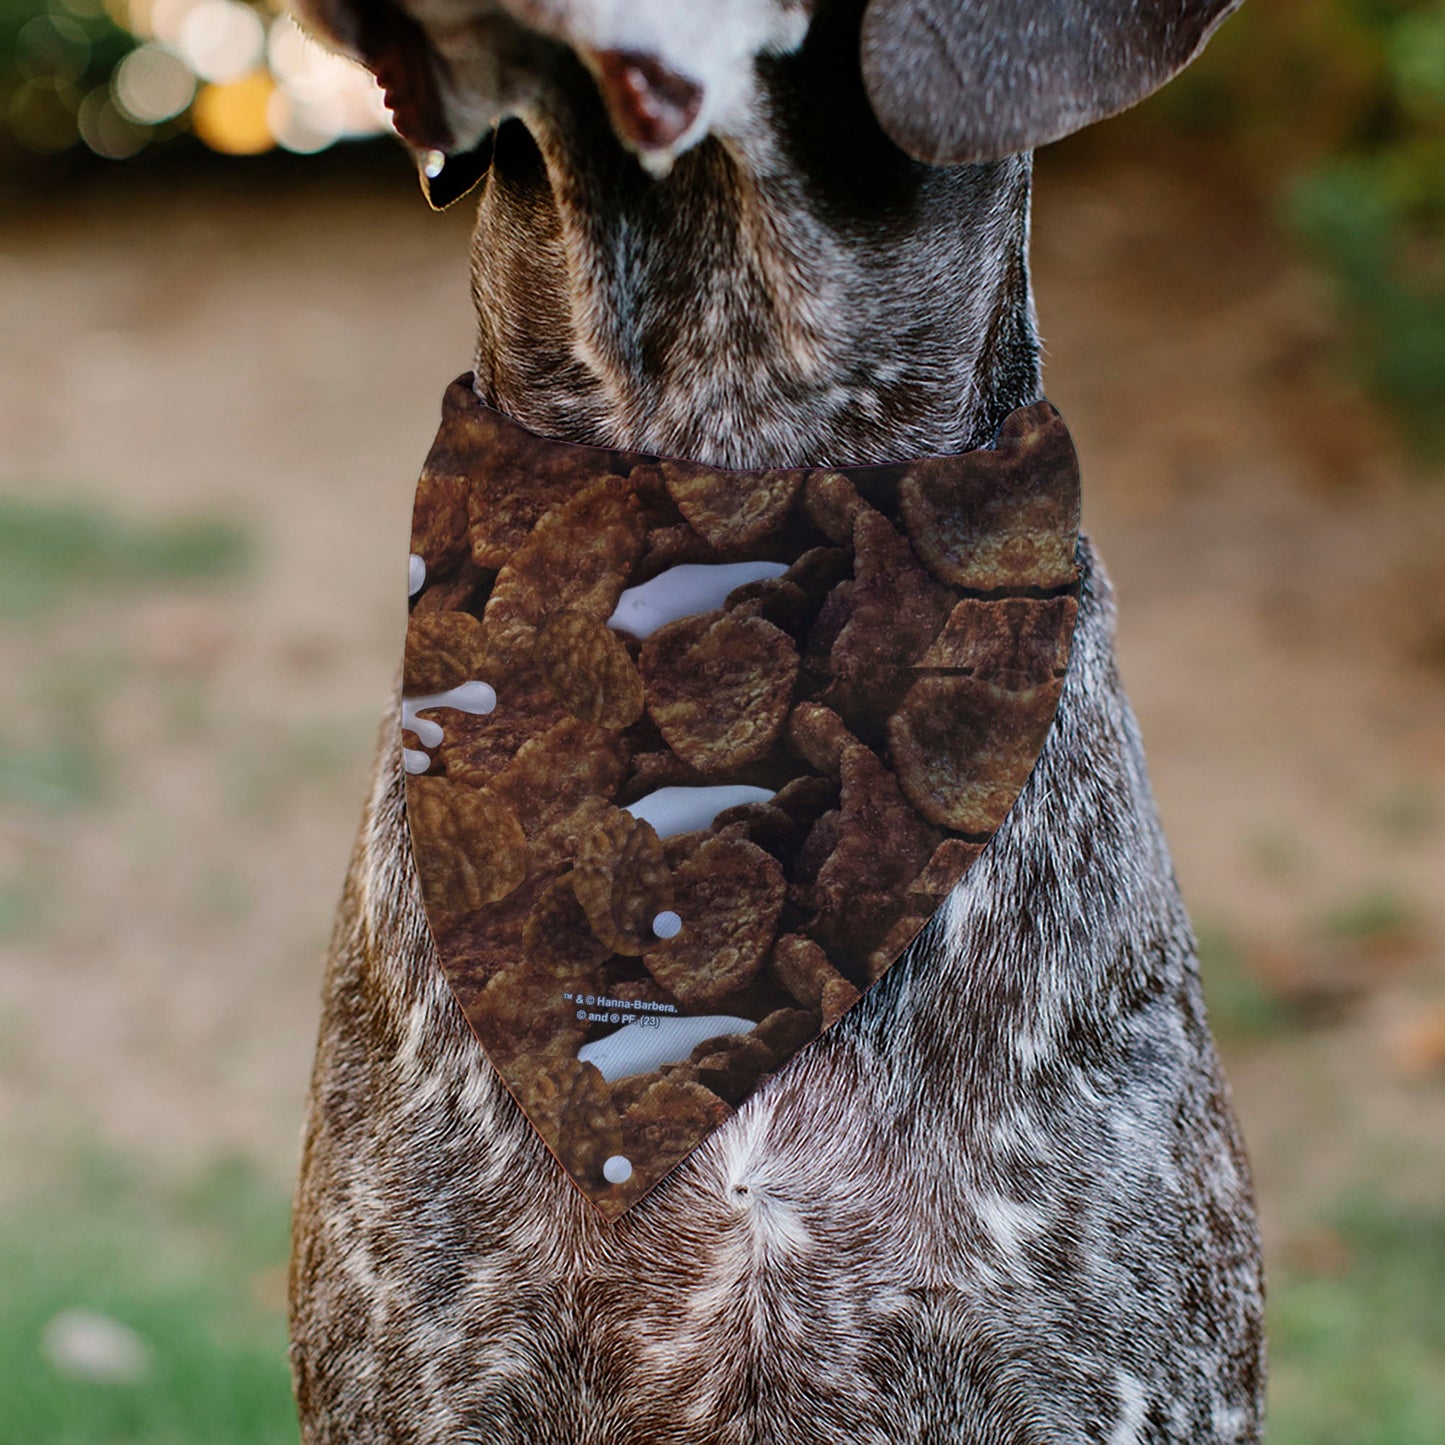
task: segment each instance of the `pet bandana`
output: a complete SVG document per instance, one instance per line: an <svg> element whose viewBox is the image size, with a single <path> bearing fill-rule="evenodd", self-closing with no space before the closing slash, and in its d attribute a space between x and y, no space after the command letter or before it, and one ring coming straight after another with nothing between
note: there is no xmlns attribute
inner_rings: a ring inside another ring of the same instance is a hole
<svg viewBox="0 0 1445 1445"><path fill-rule="evenodd" d="M988 449L899 465L742 471L544 440L479 402L465 376L447 390L441 428L421 475L414 508L402 723L408 823L427 913L445 974L489 1059L574 1184L606 1217L617 1218L699 1145L769 1075L839 1019L908 947L1003 821L1033 767L1057 708L1077 611L1080 480L1068 429L1047 402L1013 411Z"/></svg>

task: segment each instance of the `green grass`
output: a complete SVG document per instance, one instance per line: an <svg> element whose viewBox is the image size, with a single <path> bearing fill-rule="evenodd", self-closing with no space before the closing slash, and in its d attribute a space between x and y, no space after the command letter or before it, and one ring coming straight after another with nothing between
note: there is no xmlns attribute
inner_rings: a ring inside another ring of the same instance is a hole
<svg viewBox="0 0 1445 1445"><path fill-rule="evenodd" d="M286 1248L286 1202L237 1165L218 1168L190 1188L165 1198L124 1171L102 1163L46 1202L0 1219L0 1445L293 1445L297 1438L286 1363L284 1317L275 1291ZM47 1361L40 1344L46 1324L65 1310L97 1311L136 1332L150 1353L150 1371L135 1383L102 1383L63 1375Z"/></svg>
<svg viewBox="0 0 1445 1445"><path fill-rule="evenodd" d="M34 745L0 748L0 802L38 808L48 811L65 811L94 802L103 794L103 770L94 748L85 740L58 738Z"/></svg>
<svg viewBox="0 0 1445 1445"><path fill-rule="evenodd" d="M1219 926L1200 924L1197 929L1197 949L1201 978L1212 1028L1222 1038L1229 1040L1264 1040L1284 1030L1290 1023L1287 1006L1250 968L1240 945L1229 931Z"/></svg>
<svg viewBox="0 0 1445 1445"><path fill-rule="evenodd" d="M1406 935L1418 925L1418 911L1410 901L1394 889L1386 887L1372 889L1337 906L1324 919L1324 930L1327 936L1344 942L1367 944Z"/></svg>
<svg viewBox="0 0 1445 1445"><path fill-rule="evenodd" d="M1426 786L1416 783L1401 786L1384 797L1374 811L1374 820L1379 831L1392 842L1400 844L1416 843L1431 836L1440 825L1440 810L1436 798Z"/></svg>
<svg viewBox="0 0 1445 1445"><path fill-rule="evenodd" d="M248 560L247 536L233 523L214 519L180 520L156 525L120 519L88 503L0 495L0 617L27 618L75 591L223 578L236 574Z"/></svg>
<svg viewBox="0 0 1445 1445"><path fill-rule="evenodd" d="M1343 1246L1341 1267L1333 1272L1313 1275L1282 1270L1273 1281L1270 1321L1272 1372L1269 1445L1438 1445L1445 1436L1445 1208L1409 1211L1370 1199L1353 1201L1330 1221Z"/></svg>

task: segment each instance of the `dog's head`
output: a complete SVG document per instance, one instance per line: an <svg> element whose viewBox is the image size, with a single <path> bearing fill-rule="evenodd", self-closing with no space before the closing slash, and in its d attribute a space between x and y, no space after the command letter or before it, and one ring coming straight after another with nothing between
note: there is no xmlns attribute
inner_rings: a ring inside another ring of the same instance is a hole
<svg viewBox="0 0 1445 1445"><path fill-rule="evenodd" d="M536 119L567 86L595 85L619 140L656 172L709 133L726 138L744 133L753 118L759 60L799 48L818 12L851 10L866 97L885 133L909 156L934 165L990 160L1047 143L1137 102L1190 63L1218 24L1243 0L561 0L559 0L293 0L303 23L372 70L384 86L398 132L423 156L434 204L453 199L485 168L478 151L501 118Z"/></svg>

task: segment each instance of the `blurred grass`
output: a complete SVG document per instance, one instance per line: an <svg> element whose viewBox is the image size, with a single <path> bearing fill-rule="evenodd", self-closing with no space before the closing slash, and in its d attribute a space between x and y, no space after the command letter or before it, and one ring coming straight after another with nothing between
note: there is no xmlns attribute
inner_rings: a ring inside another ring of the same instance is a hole
<svg viewBox="0 0 1445 1445"><path fill-rule="evenodd" d="M1270 1445L1437 1445L1445 1435L1445 1207L1411 1210L1390 1205L1373 1196L1348 1201L1327 1225L1319 1269L1282 1271L1274 1284L1270 1315L1272 1367Z"/></svg>
<svg viewBox="0 0 1445 1445"><path fill-rule="evenodd" d="M1212 1029L1222 1039L1233 1041L1263 1040L1280 1033L1290 1025L1289 1011L1284 1002L1249 965L1243 949L1233 933L1221 925L1200 923L1197 927L1197 955Z"/></svg>
<svg viewBox="0 0 1445 1445"><path fill-rule="evenodd" d="M190 519L151 525L122 519L83 502L44 500L0 495L0 618L28 618L76 590L96 590L148 583L223 579L242 572L252 553L247 536L238 525L223 519Z"/></svg>
<svg viewBox="0 0 1445 1445"><path fill-rule="evenodd" d="M1419 911L1414 904L1393 887L1378 887L1370 889L1354 898L1344 900L1327 914L1324 920L1324 931L1329 936L1342 941L1363 945L1377 944L1412 934L1419 926Z"/></svg>
<svg viewBox="0 0 1445 1445"><path fill-rule="evenodd" d="M287 1202L242 1164L222 1163L187 1187L166 1194L111 1159L88 1161L66 1187L46 1200L12 1210L0 1223L0 1445L284 1445L297 1439L286 1359L282 1284L287 1232ZM45 1357L41 1343L47 1324L76 1308L96 1312L135 1332L151 1360L144 1376L131 1382L105 1382L64 1373Z"/></svg>
<svg viewBox="0 0 1445 1445"><path fill-rule="evenodd" d="M103 793L103 771L93 747L83 741L72 739L56 739L32 746L0 747L0 804L18 804L53 811L64 811L96 801Z"/></svg>

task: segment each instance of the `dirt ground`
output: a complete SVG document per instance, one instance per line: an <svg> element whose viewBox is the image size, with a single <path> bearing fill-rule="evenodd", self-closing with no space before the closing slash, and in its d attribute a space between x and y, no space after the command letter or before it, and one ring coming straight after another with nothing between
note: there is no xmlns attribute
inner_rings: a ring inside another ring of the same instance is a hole
<svg viewBox="0 0 1445 1445"><path fill-rule="evenodd" d="M70 589L0 631L10 789L0 830L0 1142L9 1182L42 1180L76 1148L98 1143L176 1172L227 1152L253 1159L282 1186L290 1176L316 1018L321 958L367 776L376 720L399 663L407 514L444 385L469 362L465 214L429 215L398 157L369 173L337 167L111 182L11 213L0 226L0 494L77 501L141 522L200 515L229 519L251 539L251 567L230 583ZM1276 241L1258 204L1233 202L1211 170L1071 151L1047 158L1038 183L1035 260L1050 395L1071 423L1084 464L1086 519L1119 588L1121 664L1144 730L1160 804L1194 916L1274 1249L1305 1248L1322 1208L1352 1188L1439 1199L1445 1176L1445 485L1400 449L1387 419L1359 398L1339 362L1327 290ZM81 773L49 792L25 784L29 757Z"/></svg>

